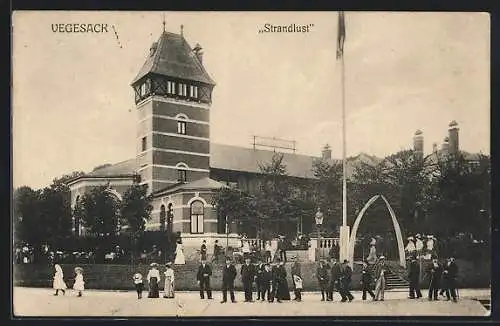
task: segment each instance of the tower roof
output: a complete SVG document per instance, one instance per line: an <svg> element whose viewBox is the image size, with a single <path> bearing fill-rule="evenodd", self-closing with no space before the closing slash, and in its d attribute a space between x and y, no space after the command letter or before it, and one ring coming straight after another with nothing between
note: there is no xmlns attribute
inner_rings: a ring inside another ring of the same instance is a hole
<svg viewBox="0 0 500 326"><path fill-rule="evenodd" d="M423 134L423 132L419 129L415 132L415 136L418 136Z"/></svg>
<svg viewBox="0 0 500 326"><path fill-rule="evenodd" d="M454 120L450 122L449 127L454 127L458 126L458 123Z"/></svg>
<svg viewBox="0 0 500 326"><path fill-rule="evenodd" d="M212 85L216 84L211 78L187 42L182 35L167 32L163 32L158 41L153 44L149 55L139 72L132 82L132 85L150 73L177 78L191 80Z"/></svg>

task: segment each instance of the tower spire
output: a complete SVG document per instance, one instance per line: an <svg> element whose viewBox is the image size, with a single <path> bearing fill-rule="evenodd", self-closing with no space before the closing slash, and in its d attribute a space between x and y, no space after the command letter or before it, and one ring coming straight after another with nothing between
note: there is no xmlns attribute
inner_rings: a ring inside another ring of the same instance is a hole
<svg viewBox="0 0 500 326"><path fill-rule="evenodd" d="M163 22L162 20L163 28L163 32L166 32L166 24L165 17L165 13L163 13Z"/></svg>

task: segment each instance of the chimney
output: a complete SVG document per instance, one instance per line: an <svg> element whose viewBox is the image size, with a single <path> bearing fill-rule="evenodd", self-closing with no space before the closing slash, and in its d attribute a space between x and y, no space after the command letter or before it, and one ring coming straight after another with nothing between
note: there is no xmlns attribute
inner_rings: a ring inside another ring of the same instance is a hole
<svg viewBox="0 0 500 326"><path fill-rule="evenodd" d="M421 130L417 130L414 135L413 140L413 147L415 152L423 153L424 149L424 140L423 133Z"/></svg>
<svg viewBox="0 0 500 326"><path fill-rule="evenodd" d="M322 154L322 159L325 160L331 160L331 152L332 154L331 147L327 144L323 147Z"/></svg>
<svg viewBox="0 0 500 326"><path fill-rule="evenodd" d="M433 153L437 153L438 149L437 148L437 143L434 142L433 145Z"/></svg>
<svg viewBox="0 0 500 326"><path fill-rule="evenodd" d="M450 122L448 132L449 136L449 152L452 154L457 154L459 151L459 132L458 123L454 120Z"/></svg>
<svg viewBox="0 0 500 326"><path fill-rule="evenodd" d="M180 33L181 37L183 37L183 33L184 25L180 25Z"/></svg>
<svg viewBox="0 0 500 326"><path fill-rule="evenodd" d="M153 56L157 49L158 45L158 44L159 43L155 42L151 45L150 50L150 56Z"/></svg>
<svg viewBox="0 0 500 326"><path fill-rule="evenodd" d="M193 51L200 63L203 64L203 53L202 48L198 42L193 50Z"/></svg>
<svg viewBox="0 0 500 326"><path fill-rule="evenodd" d="M448 153L449 149L449 138L447 137L446 136L442 145L442 149L443 151L447 151Z"/></svg>

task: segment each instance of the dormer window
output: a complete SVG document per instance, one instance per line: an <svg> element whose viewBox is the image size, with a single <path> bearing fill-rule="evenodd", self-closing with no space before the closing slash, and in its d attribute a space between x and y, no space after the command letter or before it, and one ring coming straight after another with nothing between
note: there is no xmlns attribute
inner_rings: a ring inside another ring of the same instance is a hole
<svg viewBox="0 0 500 326"><path fill-rule="evenodd" d="M179 86L178 91L179 89L178 95L183 96L187 96L187 85L182 83L180 83Z"/></svg>
<svg viewBox="0 0 500 326"><path fill-rule="evenodd" d="M175 95L176 93L175 87L175 83L171 81L168 81L167 84L167 93L170 94Z"/></svg>
<svg viewBox="0 0 500 326"><path fill-rule="evenodd" d="M190 88L190 97L193 98L198 98L198 87L196 86L191 85Z"/></svg>

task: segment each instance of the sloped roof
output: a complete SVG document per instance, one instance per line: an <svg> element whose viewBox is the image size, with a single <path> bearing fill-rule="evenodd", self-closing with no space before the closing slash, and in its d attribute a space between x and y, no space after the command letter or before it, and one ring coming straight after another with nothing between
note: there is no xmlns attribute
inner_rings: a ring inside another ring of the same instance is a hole
<svg viewBox="0 0 500 326"><path fill-rule="evenodd" d="M176 34L167 32L163 32L158 41L152 44L152 48L143 66L131 84L135 83L145 76L150 73L177 78L197 81L211 85L216 85L204 68L183 36Z"/></svg>
<svg viewBox="0 0 500 326"><path fill-rule="evenodd" d="M135 158L131 159L114 164L113 165L98 169L86 174L85 177L101 177L124 176L132 176L135 172L137 167Z"/></svg>
<svg viewBox="0 0 500 326"><path fill-rule="evenodd" d="M180 183L157 191L157 193L163 192L168 190L169 193L175 192L181 190L208 190L217 189L229 187L221 183L208 177L206 177L192 182L186 183Z"/></svg>
<svg viewBox="0 0 500 326"><path fill-rule="evenodd" d="M274 151L240 147L236 146L216 144L212 143L210 147L210 168L255 173L260 173L259 164L267 163L271 161L274 154ZM299 154L283 153L283 162L286 166L288 175L295 177L308 178L314 178L312 170L313 162L319 157L308 156Z"/></svg>

